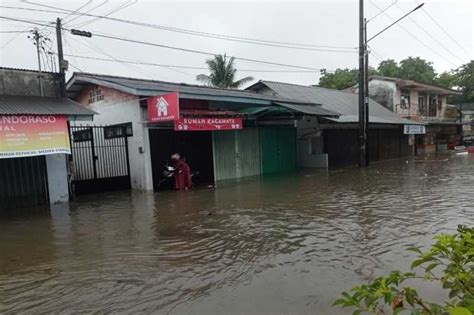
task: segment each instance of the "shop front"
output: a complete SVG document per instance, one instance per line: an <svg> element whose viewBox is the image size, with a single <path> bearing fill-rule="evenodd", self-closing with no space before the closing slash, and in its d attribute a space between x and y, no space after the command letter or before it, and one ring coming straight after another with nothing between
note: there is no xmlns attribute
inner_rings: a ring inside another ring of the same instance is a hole
<svg viewBox="0 0 474 315"><path fill-rule="evenodd" d="M462 141L462 125L459 123L431 123L426 126L426 133L422 135L417 135L416 142L417 144L416 149L418 154L426 154L440 152L444 152L448 150L453 150L455 146L460 145Z"/></svg>
<svg viewBox="0 0 474 315"><path fill-rule="evenodd" d="M285 124L280 121L274 124L257 115L268 108L262 108L258 111L253 112L243 108L232 110L209 108L209 103L178 98L177 93L172 93L149 98L147 103L148 111L148 125L153 176L154 191L171 187L162 183L166 180L164 169L170 162L170 155L177 153L187 162L195 176L195 184L199 186L214 185L220 181L261 175L296 171L296 128L293 120Z"/></svg>
<svg viewBox="0 0 474 315"><path fill-rule="evenodd" d="M248 171L244 166L250 164L257 166L258 150L252 150L245 153L248 148L252 138L252 131L244 129L243 115L234 111L209 109L208 102L179 99L178 93L171 93L149 98L147 103L148 109L148 125L153 175L154 191L169 187L171 185L163 185L164 177L163 172L170 161L170 155L177 153L186 161L195 176L195 185L214 185L216 181L259 174L259 170Z"/></svg>

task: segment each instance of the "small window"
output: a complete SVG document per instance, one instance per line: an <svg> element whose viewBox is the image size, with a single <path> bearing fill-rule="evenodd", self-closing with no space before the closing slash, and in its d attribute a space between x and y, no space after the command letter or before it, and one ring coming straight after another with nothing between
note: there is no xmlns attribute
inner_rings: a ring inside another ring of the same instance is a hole
<svg viewBox="0 0 474 315"><path fill-rule="evenodd" d="M81 130L75 131L73 133L73 141L76 142L80 142L91 141L92 139L92 134L91 129L83 129L85 130Z"/></svg>
<svg viewBox="0 0 474 315"><path fill-rule="evenodd" d="M410 107L411 104L410 99L410 91L406 90L402 90L401 93L401 100L400 105L401 103L401 108L406 108Z"/></svg>
<svg viewBox="0 0 474 315"><path fill-rule="evenodd" d="M108 126L104 128L104 135L105 139L110 139L114 138L125 137L123 136L129 137L133 136L133 132L132 123L130 122L126 123Z"/></svg>
<svg viewBox="0 0 474 315"><path fill-rule="evenodd" d="M89 93L89 97L88 104L92 104L96 102L104 100L104 95L103 97L102 90L97 86L95 86Z"/></svg>

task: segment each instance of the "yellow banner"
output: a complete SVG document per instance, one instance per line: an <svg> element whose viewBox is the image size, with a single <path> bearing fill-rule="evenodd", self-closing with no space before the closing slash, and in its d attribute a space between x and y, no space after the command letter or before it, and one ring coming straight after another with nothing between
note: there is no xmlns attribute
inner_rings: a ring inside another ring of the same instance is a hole
<svg viewBox="0 0 474 315"><path fill-rule="evenodd" d="M0 158L10 158L63 153L64 154L70 154L69 134L68 133L67 120L65 116L49 115L6 115L0 117Z"/></svg>

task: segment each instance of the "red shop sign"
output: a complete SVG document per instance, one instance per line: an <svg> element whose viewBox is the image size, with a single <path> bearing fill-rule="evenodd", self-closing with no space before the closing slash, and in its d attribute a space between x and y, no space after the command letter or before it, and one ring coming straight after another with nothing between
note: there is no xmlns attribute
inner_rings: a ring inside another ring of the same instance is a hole
<svg viewBox="0 0 474 315"><path fill-rule="evenodd" d="M243 123L242 118L219 118L198 117L194 118L180 118L174 122L174 131L202 131L225 130L236 130L243 129Z"/></svg>
<svg viewBox="0 0 474 315"><path fill-rule="evenodd" d="M149 97L147 101L148 109L148 120L151 122L171 121L179 119L179 97L177 92L172 93L150 97Z"/></svg>

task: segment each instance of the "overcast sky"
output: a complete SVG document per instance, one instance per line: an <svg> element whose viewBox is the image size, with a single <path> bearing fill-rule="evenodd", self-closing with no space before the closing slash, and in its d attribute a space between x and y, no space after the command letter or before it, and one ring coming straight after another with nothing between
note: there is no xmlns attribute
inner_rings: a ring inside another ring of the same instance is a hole
<svg viewBox="0 0 474 315"><path fill-rule="evenodd" d="M38 3L74 11L83 6L79 11L99 15L107 14L128 3L127 7L108 16L188 30L272 41L296 43L305 45L346 47L344 52L330 52L265 46L191 35L81 16L72 20L76 15L41 12L24 11L0 8L0 15L20 19L37 20L41 23L53 22L58 16L64 18L65 27L76 28L165 45L214 53L225 53L234 56L316 69L357 68L358 20L358 1L346 0L292 1L147 1L143 0L101 1L35 1L27 2L2 0L0 5L46 10L52 9L31 4ZM398 61L409 56L418 56L433 62L435 69L440 72L455 68L473 59L473 44L474 26L473 22L474 0L426 0L423 9L417 11L372 41L370 65L376 67L381 60L391 58ZM64 32L64 54L111 59L132 60L169 65L205 67L205 60L210 56L162 48L135 44L97 37L87 38L75 36ZM76 57L66 56L70 63L68 74L79 71L153 79L176 82L196 83L195 76L206 71L199 69L178 69L139 65L130 65L113 62L81 59ZM2 66L20 68L37 69L36 49L25 33L5 33L11 31L25 31L35 26L17 22L0 20L0 58ZM237 77L252 75L256 80L261 79L295 83L308 85L318 83L320 72L257 72L253 70L287 71L299 69L236 60L237 69L254 71L239 71ZM419 4L421 0L398 0L396 4L369 22L369 32L370 37ZM366 17L370 18L392 4L394 0L365 0ZM45 27L43 33L53 39L52 48L56 52L54 29Z"/></svg>

